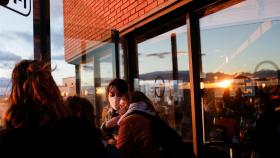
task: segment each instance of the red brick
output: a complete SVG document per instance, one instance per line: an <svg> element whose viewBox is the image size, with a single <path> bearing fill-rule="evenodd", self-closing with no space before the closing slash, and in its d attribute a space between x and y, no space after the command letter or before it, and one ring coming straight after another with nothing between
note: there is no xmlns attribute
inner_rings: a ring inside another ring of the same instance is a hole
<svg viewBox="0 0 280 158"><path fill-rule="evenodd" d="M165 2L165 0L157 0L159 5Z"/></svg>
<svg viewBox="0 0 280 158"><path fill-rule="evenodd" d="M148 4L152 3L153 2L157 0L147 0Z"/></svg>
<svg viewBox="0 0 280 158"><path fill-rule="evenodd" d="M136 13L132 15L128 18L130 20L128 21L133 21L134 20L138 17L138 13Z"/></svg>
<svg viewBox="0 0 280 158"><path fill-rule="evenodd" d="M127 1L125 3L124 1L121 7L122 10L128 7L130 3L131 2Z"/></svg>
<svg viewBox="0 0 280 158"><path fill-rule="evenodd" d="M158 6L166 4L165 0L85 0L81 1L73 0L64 0L64 10L63 8L64 17L65 55L66 61L73 57L77 56L80 50L80 40L91 41L101 41L110 38L110 30L114 28L118 29L127 25L133 21L137 20L138 18L147 14ZM89 47L91 42L86 45Z"/></svg>
<svg viewBox="0 0 280 158"><path fill-rule="evenodd" d="M140 9L139 13L138 11L139 17L145 14L145 12L143 8L141 11Z"/></svg>
<svg viewBox="0 0 280 158"><path fill-rule="evenodd" d="M135 9L137 6L137 2L132 2L134 3L130 3L130 4L127 8L128 10Z"/></svg>
<svg viewBox="0 0 280 158"><path fill-rule="evenodd" d="M133 15L135 12L135 8L131 10L130 11L130 15Z"/></svg>
<svg viewBox="0 0 280 158"><path fill-rule="evenodd" d="M150 11L158 6L157 3L157 1L154 2L150 4L146 7L145 8L145 13L149 12Z"/></svg>
<svg viewBox="0 0 280 158"><path fill-rule="evenodd" d="M136 7L136 12L142 9L147 6L147 1L144 2L140 4Z"/></svg>

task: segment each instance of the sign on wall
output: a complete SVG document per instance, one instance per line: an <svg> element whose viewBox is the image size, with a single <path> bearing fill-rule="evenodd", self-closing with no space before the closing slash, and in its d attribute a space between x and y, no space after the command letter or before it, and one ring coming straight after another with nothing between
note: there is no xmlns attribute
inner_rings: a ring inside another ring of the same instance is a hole
<svg viewBox="0 0 280 158"><path fill-rule="evenodd" d="M6 8L15 12L24 16L28 16L30 14L31 10L31 0L0 0L1 1L0 4Z"/></svg>

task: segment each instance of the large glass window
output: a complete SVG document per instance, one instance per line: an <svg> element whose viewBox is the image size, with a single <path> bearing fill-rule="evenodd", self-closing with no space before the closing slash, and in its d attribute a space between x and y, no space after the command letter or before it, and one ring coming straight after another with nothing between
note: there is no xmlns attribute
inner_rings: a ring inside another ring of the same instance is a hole
<svg viewBox="0 0 280 158"><path fill-rule="evenodd" d="M114 63L113 59L114 51L114 44L110 43L108 43L102 47L93 51L94 59L94 82L96 90L95 89L96 99L96 107L97 113L96 113L98 124L100 124L102 111L104 106L108 105L106 97L106 88L109 83L114 77L115 69L116 69Z"/></svg>
<svg viewBox="0 0 280 158"><path fill-rule="evenodd" d="M144 92L153 102L155 107L161 118L167 122L172 127L187 141L191 141L192 139L190 103L189 74L189 68L187 46L187 40L186 25L185 25L144 41L137 44L138 49L139 77L135 79L135 89Z"/></svg>
<svg viewBox="0 0 280 158"><path fill-rule="evenodd" d="M64 33L63 12L63 0L50 0L50 21L51 29L50 27L51 33L51 63L53 71L52 74L54 78L57 85L58 85L62 95L65 99L68 96L75 95L76 93L76 86L75 69L75 65L70 64L65 61L64 44Z"/></svg>
<svg viewBox="0 0 280 158"><path fill-rule="evenodd" d="M33 37L33 0L24 2L22 1L9 1L6 7L0 6L0 46L0 121L4 110L7 108L7 98L10 94L11 86L11 74L14 67L16 63L23 59L33 59L34 54ZM7 8L12 8L12 10ZM1 121L0 126L2 125Z"/></svg>
<svg viewBox="0 0 280 158"><path fill-rule="evenodd" d="M265 140L272 141L277 138L275 134L277 121L273 118L280 106L279 71L280 58L279 53L280 47L279 43L280 37L280 1L276 0L248 0L223 10L200 19L202 60L204 89L204 94L202 99L204 114L205 141L216 141L218 140L233 145L235 157L249 157L254 152L258 154L263 151L261 148L267 148L263 145L271 145ZM264 136L266 140L262 139Z"/></svg>

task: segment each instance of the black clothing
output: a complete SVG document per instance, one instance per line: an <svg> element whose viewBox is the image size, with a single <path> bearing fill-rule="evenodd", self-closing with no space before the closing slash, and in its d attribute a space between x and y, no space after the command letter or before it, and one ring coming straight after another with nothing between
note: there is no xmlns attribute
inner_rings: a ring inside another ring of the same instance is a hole
<svg viewBox="0 0 280 158"><path fill-rule="evenodd" d="M90 127L86 121L68 118L63 120L58 124L39 127L33 128L14 128L2 130L0 133L0 155L2 156L13 157L17 156L24 157L56 157L61 156L65 157L72 156L84 157L99 158L106 158L107 155L103 144L101 140L100 136L96 130Z"/></svg>

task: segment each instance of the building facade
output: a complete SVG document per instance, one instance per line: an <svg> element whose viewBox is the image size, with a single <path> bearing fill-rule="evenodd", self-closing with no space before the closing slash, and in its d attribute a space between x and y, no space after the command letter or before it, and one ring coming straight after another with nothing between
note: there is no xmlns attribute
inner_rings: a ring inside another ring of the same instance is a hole
<svg viewBox="0 0 280 158"><path fill-rule="evenodd" d="M83 0L79 1L69 0L26 0L24 1L1 1L0 14L15 20L6 21L0 24L0 57L1 97L6 98L9 93L9 75L14 64L21 59L38 59L50 62L55 69L53 75L61 89L63 97L76 94L87 98L95 105L97 123L101 123L100 119L103 107L108 104L105 95L106 86L113 78L123 78L129 82L131 90L138 90L144 92L152 101L161 118L165 121L181 135L186 145L186 153L190 147L196 157L250 157L260 153L259 149L269 148L272 154L276 147L259 138L264 138L272 142L277 140L274 129L279 131L280 90L279 83L280 73L279 69L280 57L278 52L280 48L280 21L280 0L114 0ZM268 124L272 130L261 130L259 137L254 136L262 113L273 117ZM30 7L21 6L21 14L11 11L11 7L29 2ZM16 43L11 47L6 44ZM260 140L265 142L255 145ZM270 109L268 114L264 109ZM7 103L4 99L1 103Z"/></svg>

